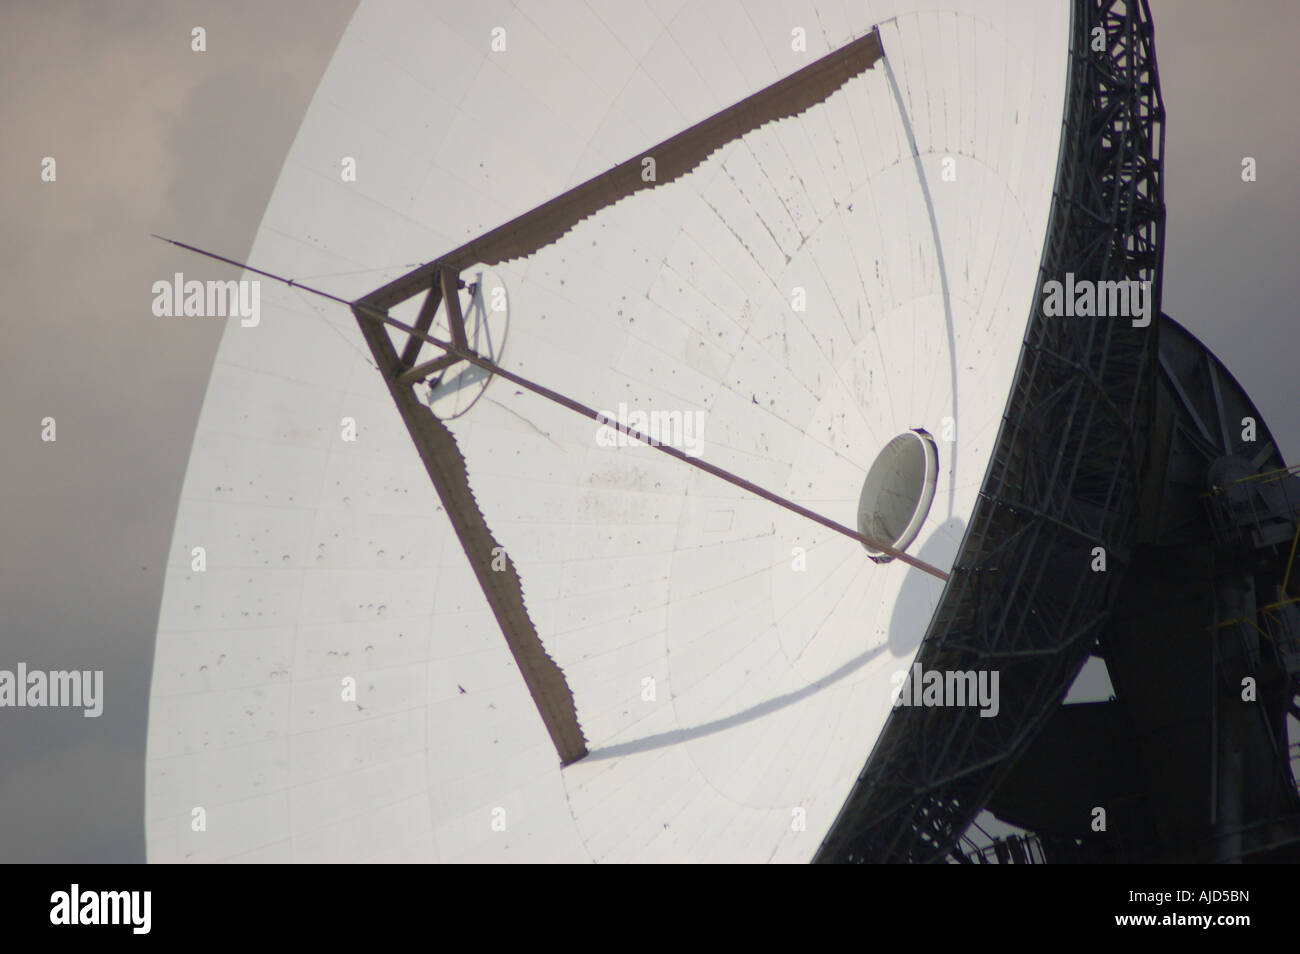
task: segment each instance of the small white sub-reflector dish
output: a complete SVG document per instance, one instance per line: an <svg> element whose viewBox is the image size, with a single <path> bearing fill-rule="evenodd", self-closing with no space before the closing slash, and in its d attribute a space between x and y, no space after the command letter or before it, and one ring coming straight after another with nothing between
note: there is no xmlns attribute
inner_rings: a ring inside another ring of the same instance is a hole
<svg viewBox="0 0 1300 954"><path fill-rule="evenodd" d="M905 550L917 537L933 503L938 473L937 444L927 431L917 428L890 440L873 463L863 483L858 507L858 530L862 534L885 542L899 550ZM863 544L869 555L878 563L888 563L893 557Z"/></svg>

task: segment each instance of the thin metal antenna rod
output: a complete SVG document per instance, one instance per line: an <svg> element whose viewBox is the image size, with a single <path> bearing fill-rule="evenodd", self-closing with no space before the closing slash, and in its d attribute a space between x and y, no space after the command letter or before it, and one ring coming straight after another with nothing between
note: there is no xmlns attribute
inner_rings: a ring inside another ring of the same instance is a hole
<svg viewBox="0 0 1300 954"><path fill-rule="evenodd" d="M153 235L161 240L212 259L224 262L347 306L355 313L391 326L439 348L446 353L483 369L600 424L609 426L637 441L805 518L946 582L950 576L935 566L863 534L712 464L687 454L678 448L658 442L648 436L581 403L505 369L471 351L460 348L391 317L381 309L359 302L351 302L329 293L165 237Z"/></svg>
<svg viewBox="0 0 1300 954"><path fill-rule="evenodd" d="M675 447L658 442L641 432L607 416L577 401L513 373L472 352L463 350L391 317L374 307L354 303L354 310L420 338L454 356L484 369L600 424L609 426L638 441L699 470L703 471L894 558L946 582L949 575L936 567L880 541L875 540L704 460L694 457Z"/></svg>
<svg viewBox="0 0 1300 954"><path fill-rule="evenodd" d="M215 260L223 262L254 273L331 300L352 308L352 302L310 286L299 283L291 279L271 273L194 246L150 232L152 237L181 248Z"/></svg>

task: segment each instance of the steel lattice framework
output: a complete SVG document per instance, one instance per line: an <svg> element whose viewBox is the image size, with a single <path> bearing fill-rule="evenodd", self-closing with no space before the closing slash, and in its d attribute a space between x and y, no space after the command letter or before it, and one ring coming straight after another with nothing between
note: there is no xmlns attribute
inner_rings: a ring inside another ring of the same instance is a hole
<svg viewBox="0 0 1300 954"><path fill-rule="evenodd" d="M818 852L818 862L932 862L960 856L954 847L997 786L1064 697L1113 607L1133 543L1152 404L1163 253L1164 209L1162 182L1164 110L1157 77L1152 22L1146 0L1076 0L1072 14L1070 60L1059 166L1035 303L997 444L963 548L917 658L925 670L998 670L1002 708L996 718L981 718L976 708L901 708L894 710L849 798ZM1068 274L1095 281L1149 280L1151 324L1139 328L1126 319L1046 317L1043 312L1042 283ZM1096 546L1105 550L1106 571L1092 571Z"/></svg>

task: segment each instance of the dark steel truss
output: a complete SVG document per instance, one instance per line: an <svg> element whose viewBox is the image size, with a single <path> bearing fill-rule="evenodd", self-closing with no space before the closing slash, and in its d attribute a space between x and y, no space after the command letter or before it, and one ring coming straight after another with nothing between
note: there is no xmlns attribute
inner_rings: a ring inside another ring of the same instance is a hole
<svg viewBox="0 0 1300 954"><path fill-rule="evenodd" d="M1146 0L1076 0L1072 13L1070 59L1059 166L1034 307L999 436L966 539L917 658L925 670L999 670L1000 713L985 719L973 708L896 708L815 860L823 862L933 862L946 860L997 786L1064 697L1113 607L1134 538L1150 421L1160 303L1164 222L1162 175L1164 110L1157 77L1152 23ZM1150 324L1142 329L1122 318L1062 318L1043 315L1042 283L1072 272L1078 280L1150 280ZM1094 547L1105 548L1106 571L1092 570Z"/></svg>

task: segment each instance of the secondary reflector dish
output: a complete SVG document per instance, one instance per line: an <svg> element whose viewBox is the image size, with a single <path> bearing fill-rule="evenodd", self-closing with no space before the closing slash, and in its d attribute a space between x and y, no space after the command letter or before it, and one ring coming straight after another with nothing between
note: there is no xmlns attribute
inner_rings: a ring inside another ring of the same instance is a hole
<svg viewBox="0 0 1300 954"><path fill-rule="evenodd" d="M871 466L863 483L858 510L858 530L904 551L920 532L933 501L938 469L937 448L933 438L921 428L898 436L888 442ZM872 559L880 564L892 559L882 551L864 544Z"/></svg>

